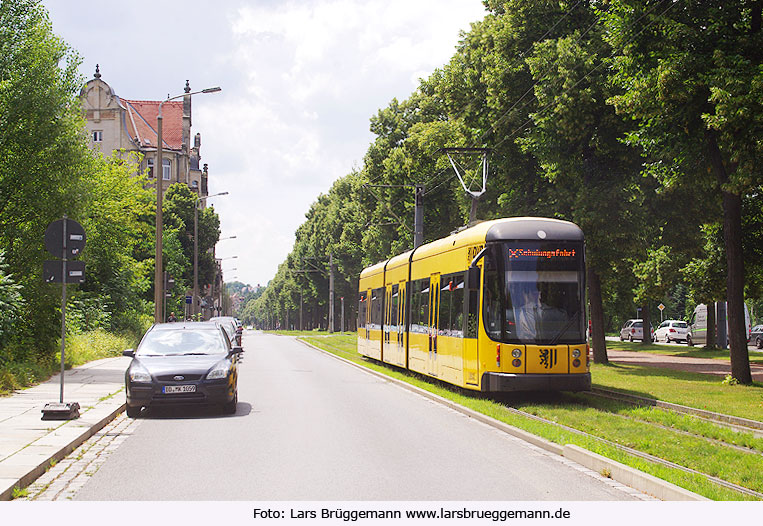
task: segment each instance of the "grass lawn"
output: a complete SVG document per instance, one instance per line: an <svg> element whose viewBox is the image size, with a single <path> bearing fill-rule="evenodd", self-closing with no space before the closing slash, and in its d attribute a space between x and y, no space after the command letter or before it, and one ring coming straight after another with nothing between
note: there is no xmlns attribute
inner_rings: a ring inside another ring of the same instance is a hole
<svg viewBox="0 0 763 526"><path fill-rule="evenodd" d="M677 416L655 408L639 408L611 401L603 401L585 394L549 394L538 396L514 395L491 397L469 392L366 359L357 354L356 333L330 334L314 331L301 333L292 331L279 333L300 336L312 344L357 363L454 401L462 405L560 444L575 444L678 485L715 500L736 500L749 498L706 481L703 477L656 465L628 454L607 443L513 413L506 407L509 405L591 434L617 444L621 444L756 490L763 493L763 470L759 469L763 441L753 437L751 433L736 433L690 416ZM598 386L671 402L763 421L763 385L750 386L726 385L719 378L646 367L614 364L603 366L593 364L592 369L593 383ZM749 452L734 449L727 444L736 444L751 448Z"/></svg>

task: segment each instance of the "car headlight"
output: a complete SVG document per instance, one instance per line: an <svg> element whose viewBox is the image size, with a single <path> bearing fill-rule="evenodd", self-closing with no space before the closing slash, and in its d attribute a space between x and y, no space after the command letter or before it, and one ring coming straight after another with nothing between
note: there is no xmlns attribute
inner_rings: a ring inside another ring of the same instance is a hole
<svg viewBox="0 0 763 526"><path fill-rule="evenodd" d="M227 359L220 362L211 369L207 374L207 379L219 379L227 377L230 368L231 362Z"/></svg>
<svg viewBox="0 0 763 526"><path fill-rule="evenodd" d="M132 382L147 383L151 383L152 379L150 374L146 368L139 363L135 362L130 368L129 377Z"/></svg>

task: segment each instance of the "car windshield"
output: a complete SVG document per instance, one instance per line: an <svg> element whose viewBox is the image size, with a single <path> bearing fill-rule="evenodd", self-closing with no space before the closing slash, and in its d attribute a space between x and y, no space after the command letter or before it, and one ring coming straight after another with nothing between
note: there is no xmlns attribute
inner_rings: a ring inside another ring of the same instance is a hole
<svg viewBox="0 0 763 526"><path fill-rule="evenodd" d="M152 330L145 336L135 355L144 356L164 356L226 354L225 342L219 330L213 329L203 330L183 329L175 330Z"/></svg>

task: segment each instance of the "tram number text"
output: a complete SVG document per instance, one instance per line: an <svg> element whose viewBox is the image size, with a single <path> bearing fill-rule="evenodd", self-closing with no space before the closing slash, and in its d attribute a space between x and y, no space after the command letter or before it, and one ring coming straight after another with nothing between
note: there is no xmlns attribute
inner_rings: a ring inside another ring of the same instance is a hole
<svg viewBox="0 0 763 526"><path fill-rule="evenodd" d="M469 265L472 261L480 252L484 247L484 245L474 245L476 246L471 246L467 248L467 265Z"/></svg>

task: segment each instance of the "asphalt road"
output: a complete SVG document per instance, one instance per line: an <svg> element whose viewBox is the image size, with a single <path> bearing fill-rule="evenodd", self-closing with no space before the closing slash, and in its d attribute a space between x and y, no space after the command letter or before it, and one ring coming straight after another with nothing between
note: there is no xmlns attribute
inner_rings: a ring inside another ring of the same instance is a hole
<svg viewBox="0 0 763 526"><path fill-rule="evenodd" d="M130 434L77 493L75 500L310 500L314 501L375 500L395 501L456 500L508 501L527 500L634 500L613 482L562 459L308 347L292 339L248 331L244 338L245 358L240 370L238 410L234 416L223 416L212 410L154 411L129 428Z"/></svg>

